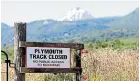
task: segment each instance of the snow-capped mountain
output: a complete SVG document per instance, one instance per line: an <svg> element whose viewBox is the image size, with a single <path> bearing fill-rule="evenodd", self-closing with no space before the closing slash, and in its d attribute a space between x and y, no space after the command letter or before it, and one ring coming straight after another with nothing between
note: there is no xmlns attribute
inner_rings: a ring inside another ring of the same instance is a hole
<svg viewBox="0 0 139 81"><path fill-rule="evenodd" d="M58 21L70 21L83 20L93 18L91 14L88 12L78 7L74 8L68 11L65 16L59 19Z"/></svg>
<svg viewBox="0 0 139 81"><path fill-rule="evenodd" d="M108 38L108 39L117 38L125 38L129 37L134 38L139 38L139 22L138 24L139 18L139 8L137 8L137 9L130 13L124 16L116 17L110 17L98 18L94 18L87 20L76 21L68 22L61 22L50 19L42 20L38 20L31 22L27 23L27 36L26 40L29 42L33 41L36 42L65 42L63 43L70 42L88 42L94 40L94 39L97 40ZM6 23L1 23L1 36L2 46L9 45L13 45L14 39L13 41L14 31L14 27L11 27L5 24ZM80 11L80 8L76 8L75 10ZM68 20L67 18L66 20ZM81 10L82 12L82 9Z"/></svg>

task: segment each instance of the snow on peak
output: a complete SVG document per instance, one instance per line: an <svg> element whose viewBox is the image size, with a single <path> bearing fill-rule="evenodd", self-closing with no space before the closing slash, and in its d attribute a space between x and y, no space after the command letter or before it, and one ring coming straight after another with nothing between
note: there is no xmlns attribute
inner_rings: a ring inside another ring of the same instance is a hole
<svg viewBox="0 0 139 81"><path fill-rule="evenodd" d="M74 8L68 11L65 16L59 19L58 21L70 21L83 20L92 18L92 15L88 12L84 10L79 7L75 7L77 8Z"/></svg>

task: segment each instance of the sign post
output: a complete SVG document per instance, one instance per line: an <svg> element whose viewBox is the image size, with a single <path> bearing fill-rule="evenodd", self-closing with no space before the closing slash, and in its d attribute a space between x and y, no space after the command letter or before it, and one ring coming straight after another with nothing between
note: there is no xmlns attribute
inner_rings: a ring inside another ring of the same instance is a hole
<svg viewBox="0 0 139 81"><path fill-rule="evenodd" d="M76 67L81 67L81 50L76 50L76 55L75 53L76 61ZM80 72L79 70L76 74L76 81L81 81L82 68L81 70L80 68Z"/></svg>
<svg viewBox="0 0 139 81"><path fill-rule="evenodd" d="M15 28L14 33L14 62L15 66L14 70L15 70L14 74L15 78L14 76L14 81L25 81L25 73L20 73L20 67L24 67L25 63L24 61L25 57L24 59L25 52L25 48L19 47L19 41L26 41L26 23L15 23L14 26L15 27L14 30Z"/></svg>

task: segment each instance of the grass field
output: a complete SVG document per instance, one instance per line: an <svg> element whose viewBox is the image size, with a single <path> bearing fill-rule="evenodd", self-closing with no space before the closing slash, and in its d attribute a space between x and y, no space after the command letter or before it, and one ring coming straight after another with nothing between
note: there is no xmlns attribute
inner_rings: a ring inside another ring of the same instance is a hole
<svg viewBox="0 0 139 81"><path fill-rule="evenodd" d="M88 48L89 53L87 54L83 54L82 57L82 65L83 71L82 75L88 79L84 80L82 81L139 81L139 49L134 49L136 50L131 49L121 50L103 49L96 49ZM35 74L26 74L26 81L75 81L75 77L74 74L59 74L55 75L53 74L49 74L43 73L45 74L39 73ZM13 81L14 79L13 73L13 69L11 68L9 68L9 81ZM5 72L4 74L5 70L4 64L2 64L2 78L1 81L5 81Z"/></svg>

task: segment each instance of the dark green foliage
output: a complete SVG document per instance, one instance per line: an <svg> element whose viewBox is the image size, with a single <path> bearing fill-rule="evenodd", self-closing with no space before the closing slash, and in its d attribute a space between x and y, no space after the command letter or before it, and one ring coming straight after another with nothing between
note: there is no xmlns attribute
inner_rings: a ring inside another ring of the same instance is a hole
<svg viewBox="0 0 139 81"><path fill-rule="evenodd" d="M98 40L94 40L88 43L87 42L87 47L95 49L101 49L105 48L118 49L137 49L135 48L139 47L138 43L139 41L137 38L136 41L132 42L130 38L128 39L113 39L109 40L111 39ZM128 43L125 41L129 40L129 42ZM135 38L132 38L132 40L135 40Z"/></svg>
<svg viewBox="0 0 139 81"><path fill-rule="evenodd" d="M13 61L14 55L14 48L10 46L5 46L4 48L3 46L1 50L5 51L7 53L10 60ZM2 53L1 57L1 61L4 62L4 60L6 60L5 54L4 56Z"/></svg>

